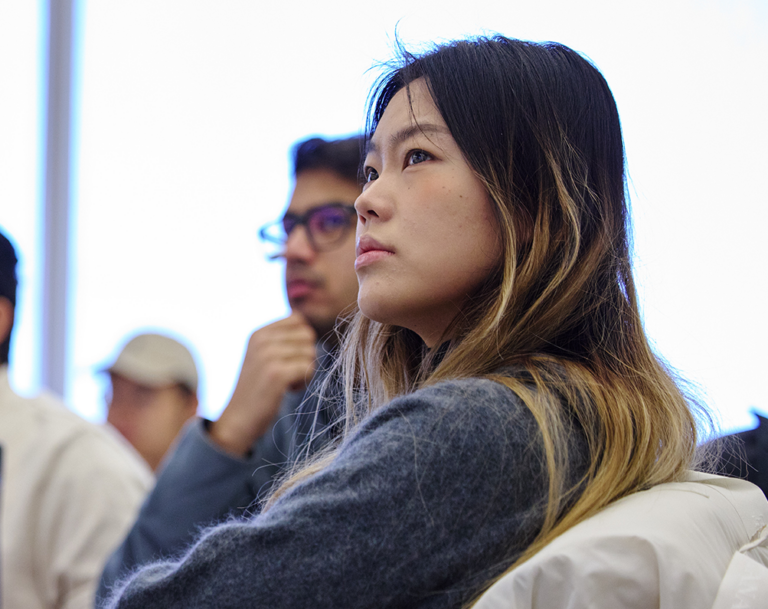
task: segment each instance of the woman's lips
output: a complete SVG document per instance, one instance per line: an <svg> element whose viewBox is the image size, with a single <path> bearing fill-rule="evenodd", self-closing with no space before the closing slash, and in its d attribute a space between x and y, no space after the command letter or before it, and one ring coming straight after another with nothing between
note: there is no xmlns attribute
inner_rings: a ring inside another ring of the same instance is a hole
<svg viewBox="0 0 768 609"><path fill-rule="evenodd" d="M355 269L357 270L363 267L368 266L380 260L388 257L394 255L392 248L384 245L367 235L363 235L358 241L356 251Z"/></svg>
<svg viewBox="0 0 768 609"><path fill-rule="evenodd" d="M393 252L382 250L370 250L358 256L355 261L355 268L356 270L374 263L375 262L384 258L394 255Z"/></svg>

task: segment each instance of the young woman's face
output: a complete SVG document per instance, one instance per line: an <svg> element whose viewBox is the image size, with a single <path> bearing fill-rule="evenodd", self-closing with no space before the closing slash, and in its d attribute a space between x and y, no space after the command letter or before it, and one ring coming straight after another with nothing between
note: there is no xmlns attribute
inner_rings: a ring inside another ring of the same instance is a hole
<svg viewBox="0 0 768 609"><path fill-rule="evenodd" d="M465 160L434 103L423 80L419 79L410 85L410 103L405 88L392 98L373 136L365 161L366 184L355 205L358 212L356 269L360 287L358 301L362 313L373 320L412 329L431 347L438 341L446 328L484 281L501 257L501 246L491 205L486 191Z"/></svg>

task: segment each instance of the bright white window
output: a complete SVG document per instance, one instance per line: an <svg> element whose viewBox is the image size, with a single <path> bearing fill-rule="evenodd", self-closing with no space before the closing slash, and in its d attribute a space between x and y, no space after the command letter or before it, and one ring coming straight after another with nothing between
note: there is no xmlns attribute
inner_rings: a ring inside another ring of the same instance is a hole
<svg viewBox="0 0 768 609"><path fill-rule="evenodd" d="M42 263L40 193L41 128L43 124L42 107L44 38L42 9L39 2L14 1L0 3L0 149L0 229L15 245L20 262L17 268L19 283L11 352L11 383L17 391L28 395L40 389L40 340L41 312L40 308Z"/></svg>

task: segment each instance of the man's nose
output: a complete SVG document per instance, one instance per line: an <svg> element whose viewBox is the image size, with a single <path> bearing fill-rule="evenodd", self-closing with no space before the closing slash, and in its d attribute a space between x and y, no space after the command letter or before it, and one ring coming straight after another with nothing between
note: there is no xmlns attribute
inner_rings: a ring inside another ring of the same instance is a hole
<svg viewBox="0 0 768 609"><path fill-rule="evenodd" d="M287 260L293 260L297 261L310 262L316 257L317 253L312 246L308 232L305 226L300 225L295 227L288 236L284 248L284 255Z"/></svg>

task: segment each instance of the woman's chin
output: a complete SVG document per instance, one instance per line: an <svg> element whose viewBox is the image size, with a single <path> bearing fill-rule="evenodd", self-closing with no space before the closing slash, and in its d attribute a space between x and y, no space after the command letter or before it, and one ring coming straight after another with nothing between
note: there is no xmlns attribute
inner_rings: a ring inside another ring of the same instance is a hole
<svg viewBox="0 0 768 609"><path fill-rule="evenodd" d="M392 311L389 307L383 306L381 302L371 302L365 303L362 299L358 299L358 307L361 313L367 318L372 321L387 325L404 327L408 327L403 322L402 316L397 315L396 311Z"/></svg>
<svg viewBox="0 0 768 609"><path fill-rule="evenodd" d="M377 322L384 324L390 324L389 317L382 312L379 308L375 307L364 307L359 302L358 307L361 313L367 318L372 321Z"/></svg>

